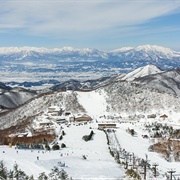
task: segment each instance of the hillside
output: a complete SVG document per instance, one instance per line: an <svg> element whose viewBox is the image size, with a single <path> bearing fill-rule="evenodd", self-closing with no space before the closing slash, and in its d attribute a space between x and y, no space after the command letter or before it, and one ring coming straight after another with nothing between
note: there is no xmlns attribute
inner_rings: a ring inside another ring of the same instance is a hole
<svg viewBox="0 0 180 180"><path fill-rule="evenodd" d="M129 81L133 81L134 79L150 75L155 74L162 72L162 70L156 66L154 65L149 65L142 67L138 68L135 70L125 75L122 79L123 80Z"/></svg>
<svg viewBox="0 0 180 180"><path fill-rule="evenodd" d="M32 90L28 90L23 88L14 87L16 88L9 88L6 86L3 86L7 88L0 89L1 90L0 97L0 106L4 108L5 109L14 108L26 102L30 99L36 96L37 94L37 92Z"/></svg>
<svg viewBox="0 0 180 180"><path fill-rule="evenodd" d="M76 179L111 178L130 180L128 175L132 174L144 178L142 173L147 165L147 179L153 179L156 175L153 168L154 162L159 165L156 179L160 180L169 178L168 169L172 168L176 170L174 177L178 177L180 171L179 164L179 144L180 133L179 130L180 115L179 84L179 67L168 71L162 71L155 66L149 65L135 70L125 75L119 75L88 81L71 80L41 91L37 94L28 100L30 90L26 90L18 87L9 89L3 85L1 97L6 99L1 99L3 104L9 104L6 94L8 93L10 97L20 103L22 98L25 102L12 109L0 113L0 143L5 145L1 146L3 153L0 159L4 162L8 170L13 169L13 164L15 161L24 172L29 176L33 175L36 179L43 172L50 177L54 166L64 170L71 177ZM83 136L87 136L89 141L83 141ZM61 148L54 151L53 146L58 146ZM143 163L145 159L149 161L150 165ZM14 97L13 94L18 94L19 99ZM89 140L89 134L93 131L94 132ZM101 125L105 126L105 130L101 129Z"/></svg>
<svg viewBox="0 0 180 180"><path fill-rule="evenodd" d="M67 147L56 151L36 150L30 151L32 150L17 149L16 150L14 146L11 148L5 146L0 149L5 152L2 158L6 166L9 170L14 168L13 167L15 161L18 164L19 168L23 170L29 176L33 175L34 178L37 178L43 171L47 175L50 173L54 166L62 168L68 173L69 177L73 177L73 179L85 179L99 178L97 179L106 178L123 178L125 174L123 169L115 162L109 153L106 141L107 141L103 131L93 130L95 134L93 140L89 142L85 142L81 137L90 132L89 125L83 126L77 126L73 125L69 128L64 126L64 130L66 133L62 141L58 140L57 141L60 146L63 143L65 143ZM58 137L62 133L58 127L55 131L58 131ZM66 165L61 167L58 163L61 163ZM87 157L87 159L83 159L83 155ZM39 160L36 158L39 157ZM52 146L52 144L49 145Z"/></svg>
<svg viewBox="0 0 180 180"><path fill-rule="evenodd" d="M175 69L168 71L163 72L153 75L146 76L144 77L140 77L135 80L135 82L145 85L149 87L153 87L153 88L158 90L160 92L164 92L175 95L176 96L180 97L180 68L175 68Z"/></svg>
<svg viewBox="0 0 180 180"><path fill-rule="evenodd" d="M175 96L171 93L167 93L159 90L153 87L149 87L139 83L122 81L115 81L105 86L89 92L68 91L62 92L58 92L58 91L41 94L35 98L9 112L4 115L2 113L0 124L2 128L6 128L24 121L28 120L37 115L42 113L46 113L49 107L53 106L57 106L62 109L73 114L83 113L87 112L93 117L97 117L103 115L111 115L115 113L120 115L131 116L138 114L149 114L153 113L158 114L162 114L166 113L168 114L175 113L179 113L180 104L179 97ZM91 109L88 108L91 107Z"/></svg>

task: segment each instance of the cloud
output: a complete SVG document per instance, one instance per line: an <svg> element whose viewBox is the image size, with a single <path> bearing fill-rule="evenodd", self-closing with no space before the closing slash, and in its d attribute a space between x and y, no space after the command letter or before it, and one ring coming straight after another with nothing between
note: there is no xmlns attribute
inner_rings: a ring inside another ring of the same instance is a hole
<svg viewBox="0 0 180 180"><path fill-rule="evenodd" d="M65 37L77 35L78 36L96 34L101 34L102 31L106 32L111 31L114 29L120 29L125 32L128 29L132 29L138 25L149 21L154 18L172 13L174 13L180 6L180 1L176 0L172 1L152 0L115 0L117 1L109 0L68 0L64 1L58 0L37 0L31 1L27 0L21 1L16 0L12 1L7 0L2 2L0 12L0 29L4 29L8 30L15 29L23 30L24 33L35 35L52 36L58 36Z"/></svg>

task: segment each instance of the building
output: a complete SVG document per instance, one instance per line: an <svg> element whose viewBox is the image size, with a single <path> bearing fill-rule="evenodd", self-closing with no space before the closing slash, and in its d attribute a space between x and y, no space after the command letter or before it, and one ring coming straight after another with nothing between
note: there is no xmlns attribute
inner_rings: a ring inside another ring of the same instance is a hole
<svg viewBox="0 0 180 180"><path fill-rule="evenodd" d="M61 119L57 119L56 122L57 124L61 124L69 122L65 119L63 118L59 118Z"/></svg>
<svg viewBox="0 0 180 180"><path fill-rule="evenodd" d="M116 124L114 123L100 123L102 124L98 124L98 129L112 128L116 128Z"/></svg>
<svg viewBox="0 0 180 180"><path fill-rule="evenodd" d="M85 122L89 121L92 121L92 118L89 116L85 114L81 115L75 116L73 116L69 118L70 122L80 122L87 121Z"/></svg>
<svg viewBox="0 0 180 180"><path fill-rule="evenodd" d="M53 116L61 116L63 112L64 111L60 108L56 107L49 107L48 110L48 114L49 114Z"/></svg>
<svg viewBox="0 0 180 180"><path fill-rule="evenodd" d="M40 122L39 125L42 126L49 126L54 124L51 122Z"/></svg>
<svg viewBox="0 0 180 180"><path fill-rule="evenodd" d="M165 114L159 117L165 120L165 119L169 117Z"/></svg>

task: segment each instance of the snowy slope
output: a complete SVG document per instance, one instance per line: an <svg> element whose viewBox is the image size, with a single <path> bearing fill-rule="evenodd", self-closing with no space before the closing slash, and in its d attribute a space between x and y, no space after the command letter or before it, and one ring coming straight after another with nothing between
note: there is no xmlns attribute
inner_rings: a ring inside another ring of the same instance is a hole
<svg viewBox="0 0 180 180"><path fill-rule="evenodd" d="M146 86L140 83L128 82L117 81L93 91L89 92L76 92L72 91L60 92L55 92L45 93L38 96L27 103L6 114L2 116L1 115L0 128L6 128L19 123L25 121L30 117L35 116L42 112L47 112L48 107L53 106L57 106L61 108L74 114L83 113L87 112L90 116L98 116L106 114L111 114L116 113L120 114L133 115L141 113L142 114L154 113L161 114L165 112L169 114L176 113L180 110L180 104L179 97L174 96L170 93L160 91L155 88Z"/></svg>
<svg viewBox="0 0 180 180"><path fill-rule="evenodd" d="M19 165L19 168L26 172L29 176L33 175L36 179L40 173L44 172L48 175L53 167L58 166L58 162L65 163L65 167L63 167L70 177L74 179L91 179L96 178L100 179L114 178L121 179L124 175L124 171L113 159L109 152L107 145L105 134L101 131L95 130L93 129L94 133L93 140L86 142L82 140L82 136L90 133L89 126L73 126L73 125L69 128L64 127L65 135L62 141L59 141L59 144L64 143L66 144L67 148L55 151L47 152L49 151L39 151L35 150L31 152L31 150L18 150L18 154L14 148L2 147L1 145L1 152L0 160L3 160L8 169L12 169L15 162ZM87 158L87 160L82 159L84 154ZM37 155L40 158L37 161ZM2 153L4 151L6 153Z"/></svg>
<svg viewBox="0 0 180 180"><path fill-rule="evenodd" d="M112 84L105 87L104 88L105 93L107 98L106 99L108 106L107 110L111 113L124 113L128 115L131 115L140 113L144 114L147 113L163 113L164 111L173 112L178 112L180 108L180 102L178 97L171 95L173 94L168 94L164 92L160 92L156 89L152 87L151 88L144 85L132 82L115 82L117 83L112 83Z"/></svg>
<svg viewBox="0 0 180 180"><path fill-rule="evenodd" d="M100 91L96 90L97 91L85 92L87 93L77 92L77 94L78 100L81 105L83 105L83 106L88 114L92 117L96 117L101 116L101 115L106 113L107 109L107 105L106 98L105 100L106 95L104 91Z"/></svg>
<svg viewBox="0 0 180 180"><path fill-rule="evenodd" d="M156 74L161 72L163 71L156 66L154 65L148 65L143 67L138 68L135 70L129 73L122 78L122 80L123 80L131 81L137 78L153 74Z"/></svg>
<svg viewBox="0 0 180 180"><path fill-rule="evenodd" d="M173 168L176 172L177 175L180 171L180 169L179 162L169 162L165 160L162 156L157 153L153 152L149 152L148 149L151 143L149 139L145 139L141 136L146 133L148 133L143 131L143 122L144 124L147 120L146 118L139 123L131 124L133 123L125 123L118 126L120 127L116 130L116 134L120 144L121 144L121 147L127 149L125 150L132 153L133 152L137 157L145 159L145 158L147 154L148 159L151 164L158 163L158 171L159 171L164 174L165 173L169 170ZM137 135L133 137L125 131L129 128L133 130L134 128L137 133ZM157 178L160 179L165 179L167 178L162 178L161 176ZM150 121L154 122L154 120L148 120L150 124ZM151 178L146 178L149 179Z"/></svg>
<svg viewBox="0 0 180 180"><path fill-rule="evenodd" d="M3 91L0 95L0 106L7 108L14 108L24 103L30 99L36 96L38 94L34 91L28 90L21 88L12 88L14 89Z"/></svg>
<svg viewBox="0 0 180 180"><path fill-rule="evenodd" d="M1 129L10 127L14 125L21 124L19 123L25 122L43 112L47 112L49 107L52 106L59 106L57 107L67 110L65 111L69 111L74 114L77 113L84 113L85 109L79 103L75 92L49 92L51 93L46 93L38 95L37 97L32 99L23 105L9 111L10 112L4 115L1 115L0 126Z"/></svg>
<svg viewBox="0 0 180 180"><path fill-rule="evenodd" d="M174 69L169 71L165 71L157 74L152 74L148 76L140 77L136 79L135 80L136 83L139 83L143 85L144 86L152 88L158 90L160 92L164 92L180 97L180 68L176 68Z"/></svg>

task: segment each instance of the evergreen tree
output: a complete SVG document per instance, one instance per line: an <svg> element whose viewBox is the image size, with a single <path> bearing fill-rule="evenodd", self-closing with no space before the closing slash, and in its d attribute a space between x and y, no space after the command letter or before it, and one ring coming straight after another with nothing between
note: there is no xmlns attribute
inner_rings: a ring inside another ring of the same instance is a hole
<svg viewBox="0 0 180 180"><path fill-rule="evenodd" d="M60 148L61 147L57 144L54 144L52 148L54 150L59 150Z"/></svg>
<svg viewBox="0 0 180 180"><path fill-rule="evenodd" d="M68 179L68 175L66 171L63 169L61 169L59 178L62 180L67 180Z"/></svg>
<svg viewBox="0 0 180 180"><path fill-rule="evenodd" d="M58 180L58 174L60 174L60 171L59 170L55 165L52 170L51 168L51 173L49 175L50 179L54 180Z"/></svg>
<svg viewBox="0 0 180 180"><path fill-rule="evenodd" d="M0 178L5 179L7 178L7 168L5 166L3 161L0 161Z"/></svg>
<svg viewBox="0 0 180 180"><path fill-rule="evenodd" d="M29 179L27 175L26 176L25 172L20 169L19 168L17 164L15 162L14 168L13 175L14 173L14 178L17 180L28 180Z"/></svg>
<svg viewBox="0 0 180 180"><path fill-rule="evenodd" d="M48 176L44 173L46 172L44 172L40 174L38 178L38 180L48 180Z"/></svg>
<svg viewBox="0 0 180 180"><path fill-rule="evenodd" d="M14 173L11 169L8 173L8 178L11 180L13 180L14 174Z"/></svg>
<svg viewBox="0 0 180 180"><path fill-rule="evenodd" d="M59 168L55 166L54 166L52 170L50 171L52 171L49 175L50 179L53 180L68 180L68 174L67 174L65 170L64 172L64 169L59 170Z"/></svg>
<svg viewBox="0 0 180 180"><path fill-rule="evenodd" d="M61 145L61 148L65 148L66 146L63 142Z"/></svg>
<svg viewBox="0 0 180 180"><path fill-rule="evenodd" d="M33 175L31 175L28 180L34 180L34 179Z"/></svg>

